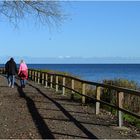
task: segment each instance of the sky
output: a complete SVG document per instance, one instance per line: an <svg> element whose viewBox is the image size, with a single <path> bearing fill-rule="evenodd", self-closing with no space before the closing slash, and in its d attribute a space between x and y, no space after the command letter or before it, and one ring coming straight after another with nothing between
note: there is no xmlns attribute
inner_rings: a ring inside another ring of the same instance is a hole
<svg viewBox="0 0 140 140"><path fill-rule="evenodd" d="M114 58L120 62L125 62L126 57L129 63L129 58L135 60L131 62L135 62L140 63L140 12L140 1L101 1L66 1L62 3L62 8L67 17L67 19L61 23L61 26L48 28L50 27L40 25L36 25L32 20L24 21L20 23L18 28L16 28L6 20L0 20L0 58L3 63L7 57L14 57L16 58L21 57L27 59L31 63L33 62L33 58L52 58L59 58L53 60L54 64L56 61L61 63L62 58L63 59L67 60L72 58L71 63L79 60L80 57L86 63L86 59L93 58L102 58L101 62L106 59L113 62Z"/></svg>

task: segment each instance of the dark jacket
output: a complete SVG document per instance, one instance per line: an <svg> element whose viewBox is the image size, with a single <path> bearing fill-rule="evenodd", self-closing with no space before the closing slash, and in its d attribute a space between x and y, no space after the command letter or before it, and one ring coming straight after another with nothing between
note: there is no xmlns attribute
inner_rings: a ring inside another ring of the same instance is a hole
<svg viewBox="0 0 140 140"><path fill-rule="evenodd" d="M17 66L14 60L13 59L12 57L5 65L5 68L6 74L11 75L15 75L17 72Z"/></svg>

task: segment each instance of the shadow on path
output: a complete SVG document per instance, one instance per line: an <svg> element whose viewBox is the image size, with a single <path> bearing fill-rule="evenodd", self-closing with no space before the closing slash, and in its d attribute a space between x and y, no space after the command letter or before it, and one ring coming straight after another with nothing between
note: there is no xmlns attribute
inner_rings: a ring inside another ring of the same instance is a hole
<svg viewBox="0 0 140 140"><path fill-rule="evenodd" d="M49 97L45 94L38 88L28 83L28 85L36 89L38 92L39 93L43 96L48 99L52 102L62 111L64 115L78 127L82 132L86 134L88 138L96 139L98 138L94 135L78 121L66 110L57 102Z"/></svg>
<svg viewBox="0 0 140 140"><path fill-rule="evenodd" d="M42 138L43 139L47 138L48 139L54 139L54 136L53 136L51 131L49 129L42 117L39 113L32 99L31 99L27 96L26 95L20 86L18 86L17 82L16 84L20 97L24 98L26 101L27 106L29 111L36 126L36 127L38 130Z"/></svg>

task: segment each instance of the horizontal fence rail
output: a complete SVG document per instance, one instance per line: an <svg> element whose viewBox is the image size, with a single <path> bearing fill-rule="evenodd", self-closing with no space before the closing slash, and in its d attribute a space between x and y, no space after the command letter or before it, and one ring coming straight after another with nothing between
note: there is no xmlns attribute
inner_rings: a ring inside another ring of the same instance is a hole
<svg viewBox="0 0 140 140"><path fill-rule="evenodd" d="M117 110L118 121L118 125L121 127L123 124L122 114L123 112L136 117L136 118L140 119L140 114L135 112L130 111L124 108L123 109L124 94L130 94L133 96L135 96L140 97L140 91L116 86L100 83L83 80L79 78L76 78L76 77L63 74L59 74L52 72L44 72L40 70L30 69L28 70L29 78L29 79L34 81L45 86L47 88L55 88L56 92L60 89L62 90L62 94L65 95L67 89L71 91L71 98L74 98L74 95L77 94L81 95L82 99L82 103L85 104L86 100L86 99L90 99L91 101L95 103L95 113L98 114L99 114L100 110L100 105L104 104L105 105L109 106ZM107 89L116 91L116 100L117 100L115 105L102 100L101 99L101 89ZM95 97L92 97L86 94L86 85L96 86L96 90ZM76 88L77 85L74 83L79 82L81 83L81 92L77 91ZM5 70L4 68L0 68L0 74L5 74ZM61 77L61 82L59 82L59 80ZM72 86L68 86L69 83ZM65 81L70 80L67 82Z"/></svg>

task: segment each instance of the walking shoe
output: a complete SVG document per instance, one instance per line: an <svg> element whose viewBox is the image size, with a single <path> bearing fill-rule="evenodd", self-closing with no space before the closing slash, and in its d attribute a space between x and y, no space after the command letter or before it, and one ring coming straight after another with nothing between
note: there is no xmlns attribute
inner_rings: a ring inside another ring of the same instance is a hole
<svg viewBox="0 0 140 140"><path fill-rule="evenodd" d="M8 86L11 87L11 83L9 83Z"/></svg>
<svg viewBox="0 0 140 140"><path fill-rule="evenodd" d="M12 88L14 88L14 85L12 85Z"/></svg>

